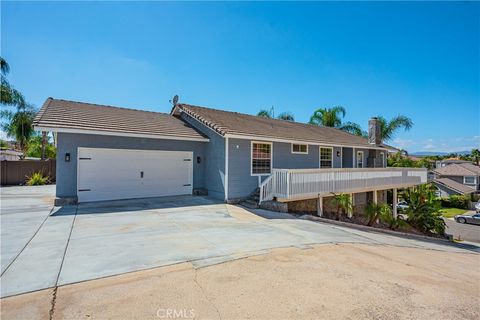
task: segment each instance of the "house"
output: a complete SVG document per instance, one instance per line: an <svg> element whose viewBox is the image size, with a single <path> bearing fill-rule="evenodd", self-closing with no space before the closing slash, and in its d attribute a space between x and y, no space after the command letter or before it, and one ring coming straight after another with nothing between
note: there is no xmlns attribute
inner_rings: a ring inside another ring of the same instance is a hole
<svg viewBox="0 0 480 320"><path fill-rule="evenodd" d="M206 193L210 196L230 202L246 198L259 187L261 201L276 199L284 202L328 196L334 192L355 193L355 201L364 201L369 195L377 201L377 190L393 189L411 186L426 182L426 170L410 168L386 168L386 155L390 147L380 142L378 121L374 118L369 123L370 135L368 139L350 134L337 129L266 118L184 104L174 104L170 114L144 111L48 98L34 121L35 130L56 132L57 136L57 181L56 190L58 203L76 201L80 202L199 193Z"/></svg>
<svg viewBox="0 0 480 320"><path fill-rule="evenodd" d="M8 161L21 160L22 156L23 156L23 152L9 149L1 149L0 152L0 161L4 161L6 160Z"/></svg>
<svg viewBox="0 0 480 320"><path fill-rule="evenodd" d="M451 164L472 164L472 161L462 160L458 158L449 158L447 159L446 159L435 161L435 168L440 168L445 167Z"/></svg>
<svg viewBox="0 0 480 320"><path fill-rule="evenodd" d="M480 192L480 167L477 166L469 162L456 162L443 166L439 167L434 171L435 175L433 182L439 190L441 196L462 195L476 193Z"/></svg>

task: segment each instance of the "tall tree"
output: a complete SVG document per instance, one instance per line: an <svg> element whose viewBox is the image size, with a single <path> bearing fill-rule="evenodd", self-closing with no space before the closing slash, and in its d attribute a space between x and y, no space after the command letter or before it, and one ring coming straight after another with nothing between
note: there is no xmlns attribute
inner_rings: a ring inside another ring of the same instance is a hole
<svg viewBox="0 0 480 320"><path fill-rule="evenodd" d="M37 111L31 105L26 103L22 94L10 85L6 77L10 70L10 67L4 58L0 57L1 85L1 99L0 104L9 107L17 107L15 112L10 109L5 108L0 111L0 116L3 121L1 127L6 133L7 135L16 139L16 141L19 145L20 149L24 150L27 142L34 133L32 123Z"/></svg>
<svg viewBox="0 0 480 320"><path fill-rule="evenodd" d="M480 155L480 150L478 149L473 149L471 152L471 156L472 160L474 160L475 161L477 166L479 165Z"/></svg>
<svg viewBox="0 0 480 320"><path fill-rule="evenodd" d="M274 109L273 107L269 109L263 109L258 112L257 115L259 117L272 119L275 118L274 113ZM276 119L295 122L293 114L288 112L281 112L276 118Z"/></svg>
<svg viewBox="0 0 480 320"><path fill-rule="evenodd" d="M382 141L387 141L392 140L397 132L401 129L408 131L413 127L413 121L408 117L402 115L398 115L389 121L385 119L385 118L381 116L377 116L378 122L380 125L380 133Z"/></svg>
<svg viewBox="0 0 480 320"><path fill-rule="evenodd" d="M336 106L332 108L322 108L315 110L313 114L310 119L309 123L314 125L339 128L342 123L342 118L346 116L346 111L344 107L340 106Z"/></svg>
<svg viewBox="0 0 480 320"><path fill-rule="evenodd" d="M24 104L25 102L23 95L18 91L14 88L11 85L6 78L6 76L10 70L9 64L7 62L4 58L0 57L0 65L1 81L0 104L8 106L14 106L18 104Z"/></svg>
<svg viewBox="0 0 480 320"><path fill-rule="evenodd" d="M366 136L366 132L362 130L361 126L353 122L349 122L343 123L342 120L346 115L346 111L344 107L340 106L336 106L332 108L322 108L315 110L313 114L310 119L309 123L318 126L333 127L355 135Z"/></svg>
<svg viewBox="0 0 480 320"><path fill-rule="evenodd" d="M261 110L257 113L258 118L259 117L268 118L272 118L272 111L270 110L263 109Z"/></svg>
<svg viewBox="0 0 480 320"><path fill-rule="evenodd" d="M4 130L8 136L15 138L18 145L21 150L25 150L26 145L29 140L34 134L33 124L32 124L36 114L36 111L31 104L22 104L17 106L16 112L9 110L2 110L0 114L1 118L5 120L1 125L2 130Z"/></svg>
<svg viewBox="0 0 480 320"><path fill-rule="evenodd" d="M282 120L289 121L293 121L291 122L295 121L294 118L293 114L292 114L288 112L283 112L277 116L277 119Z"/></svg>

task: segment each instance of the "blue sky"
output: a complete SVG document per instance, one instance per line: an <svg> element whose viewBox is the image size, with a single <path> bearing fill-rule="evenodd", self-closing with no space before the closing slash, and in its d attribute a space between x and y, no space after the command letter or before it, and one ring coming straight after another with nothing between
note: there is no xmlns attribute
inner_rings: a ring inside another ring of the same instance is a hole
<svg viewBox="0 0 480 320"><path fill-rule="evenodd" d="M98 2L78 3L60 2L38 3L1 1L1 54L10 63L11 71L8 78L38 108L48 96L52 97L166 112L170 110L169 100L176 93L182 102L253 114L260 109L275 106L276 112L291 111L297 120L305 123L316 108L343 105L347 110L346 120L356 122L365 127L370 116L382 115L388 118L400 113L411 117L415 124L411 131L399 133L391 144L412 151L464 151L480 145L480 3L412 2L378 3L311 3L230 3Z"/></svg>

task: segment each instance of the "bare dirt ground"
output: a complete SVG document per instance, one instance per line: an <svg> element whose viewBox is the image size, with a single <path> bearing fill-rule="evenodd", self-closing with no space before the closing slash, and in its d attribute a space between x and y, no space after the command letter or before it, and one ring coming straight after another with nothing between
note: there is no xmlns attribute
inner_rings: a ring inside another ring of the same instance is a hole
<svg viewBox="0 0 480 320"><path fill-rule="evenodd" d="M472 253L457 253L380 245L350 244L327 244L304 250L292 248L274 250L270 253L197 269L186 263L59 287L56 294L50 289L12 297L1 300L2 319L48 319L53 305L52 319L292 319L480 319L480 255Z"/></svg>

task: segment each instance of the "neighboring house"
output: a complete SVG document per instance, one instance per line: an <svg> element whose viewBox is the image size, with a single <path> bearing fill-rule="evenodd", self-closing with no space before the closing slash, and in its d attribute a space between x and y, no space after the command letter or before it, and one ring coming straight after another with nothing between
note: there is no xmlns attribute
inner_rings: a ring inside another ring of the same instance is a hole
<svg viewBox="0 0 480 320"><path fill-rule="evenodd" d="M445 167L451 164L473 164L473 162L471 161L463 160L456 158L448 158L450 159L446 159L435 161L435 168L439 169L440 168Z"/></svg>
<svg viewBox="0 0 480 320"><path fill-rule="evenodd" d="M57 136L57 197L66 200L90 201L200 193L208 192L209 196L228 201L234 201L247 197L260 186L261 201L275 199L282 201L316 198L342 192L357 193L354 201L365 199L367 192L412 186L426 182L426 170L405 168L386 168L386 153L390 148L379 140L379 126L375 118L369 122L370 136L368 140L336 129L254 116L177 103L169 114L157 113L48 98L34 121L36 130L56 132ZM377 193L373 193L373 199L377 200Z"/></svg>
<svg viewBox="0 0 480 320"><path fill-rule="evenodd" d="M470 194L480 191L480 167L477 166L469 162L461 162L457 163L452 163L435 169L435 178L432 182L438 187L441 196L446 196L462 194Z"/></svg>
<svg viewBox="0 0 480 320"><path fill-rule="evenodd" d="M22 157L23 156L23 152L14 150L5 149L1 149L0 152L0 161L4 161L5 160L9 161L20 160Z"/></svg>

